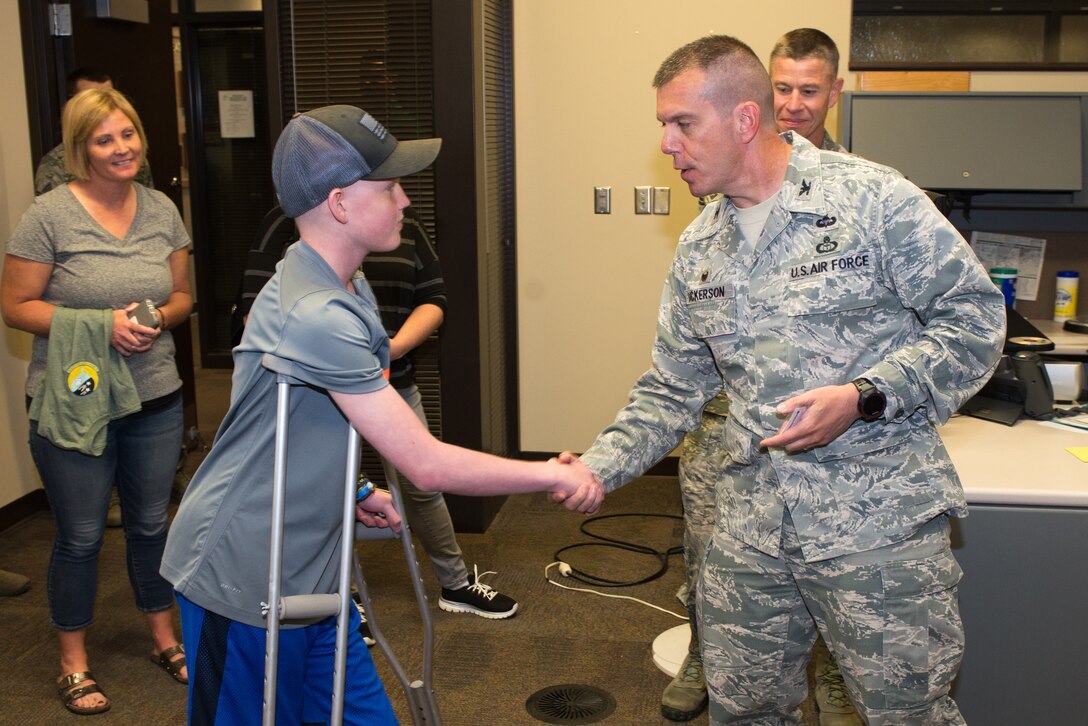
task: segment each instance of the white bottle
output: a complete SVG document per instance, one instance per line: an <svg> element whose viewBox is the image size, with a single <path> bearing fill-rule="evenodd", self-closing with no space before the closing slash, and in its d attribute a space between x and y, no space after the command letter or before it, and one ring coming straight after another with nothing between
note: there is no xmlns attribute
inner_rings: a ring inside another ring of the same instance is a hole
<svg viewBox="0 0 1088 726"><path fill-rule="evenodd" d="M1075 318L1077 310L1077 299L1079 276L1076 271L1058 271L1056 281L1056 290L1053 321L1060 322Z"/></svg>

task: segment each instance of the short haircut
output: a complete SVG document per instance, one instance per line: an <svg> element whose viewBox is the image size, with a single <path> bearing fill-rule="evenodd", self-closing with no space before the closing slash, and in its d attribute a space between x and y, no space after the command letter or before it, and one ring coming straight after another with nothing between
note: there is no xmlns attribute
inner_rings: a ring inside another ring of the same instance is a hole
<svg viewBox="0 0 1088 726"><path fill-rule="evenodd" d="M146 136L140 120L132 105L122 93L112 88L95 88L80 92L66 103L62 115L63 143L67 170L76 180L87 180L89 176L89 163L87 149L87 142L101 123L115 110L120 110L132 123L140 140L145 158L148 146Z"/></svg>
<svg viewBox="0 0 1088 726"><path fill-rule="evenodd" d="M85 66L73 70L66 78L66 88L67 98L71 98L77 94L79 90L77 85L79 81L88 81L100 84L112 83L112 79L106 72L96 68Z"/></svg>
<svg viewBox="0 0 1088 726"><path fill-rule="evenodd" d="M801 60L813 58L822 59L830 65L833 76L837 76L840 56L835 42L825 33L819 30L811 28L800 28L788 32L779 39L772 50L770 57L771 64L777 58L787 58L795 60Z"/></svg>
<svg viewBox="0 0 1088 726"><path fill-rule="evenodd" d="M674 51L660 66L653 79L653 87L659 89L686 71L696 68L706 72L707 80L703 90L704 97L714 102L722 113L727 113L742 101L754 101L760 106L764 123L773 122L773 114L768 112L772 108L773 96L769 75L763 64L748 45L733 37L722 35L709 35L698 39Z"/></svg>

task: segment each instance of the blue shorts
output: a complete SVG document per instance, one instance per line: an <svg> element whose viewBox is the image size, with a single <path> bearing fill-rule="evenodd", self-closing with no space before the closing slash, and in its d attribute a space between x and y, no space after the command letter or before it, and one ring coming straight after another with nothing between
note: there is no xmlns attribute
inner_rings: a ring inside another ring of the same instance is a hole
<svg viewBox="0 0 1088 726"><path fill-rule="evenodd" d="M266 639L266 630L243 624L207 610L177 594L190 679L188 699L189 724L196 726L259 726L262 720ZM280 630L276 698L276 722L284 724L327 724L330 720L336 635L336 617L331 617L311 626ZM375 726L396 725L397 721L367 648L358 631L359 619L357 610L352 606L348 645L344 713L344 724Z"/></svg>

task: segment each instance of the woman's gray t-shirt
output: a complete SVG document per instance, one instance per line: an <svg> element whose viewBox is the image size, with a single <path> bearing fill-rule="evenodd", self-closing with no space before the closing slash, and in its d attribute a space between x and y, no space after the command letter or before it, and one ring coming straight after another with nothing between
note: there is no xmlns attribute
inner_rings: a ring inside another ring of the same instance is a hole
<svg viewBox="0 0 1088 726"><path fill-rule="evenodd" d="M137 208L132 224L123 239L119 239L98 224L65 184L36 198L21 219L7 246L7 254L54 266L42 298L43 302L74 309L119 309L148 297L157 305L164 304L174 289L169 260L171 253L189 246L190 240L176 207L163 193L135 184ZM150 350L124 358L133 377L141 401L148 401L176 391L181 385L175 361L175 347L170 331L163 331ZM34 336L26 388L27 396L33 395L45 375L48 353L48 337Z"/></svg>

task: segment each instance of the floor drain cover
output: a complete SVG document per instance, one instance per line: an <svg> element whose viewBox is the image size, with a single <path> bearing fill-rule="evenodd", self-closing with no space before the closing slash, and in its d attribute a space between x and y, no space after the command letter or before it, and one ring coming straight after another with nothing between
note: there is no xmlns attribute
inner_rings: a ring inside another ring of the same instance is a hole
<svg viewBox="0 0 1088 726"><path fill-rule="evenodd" d="M606 692L590 686L577 684L564 684L545 688L535 693L527 699L526 708L529 714L539 721L551 724L588 724L597 722L612 714L615 709L615 700Z"/></svg>

